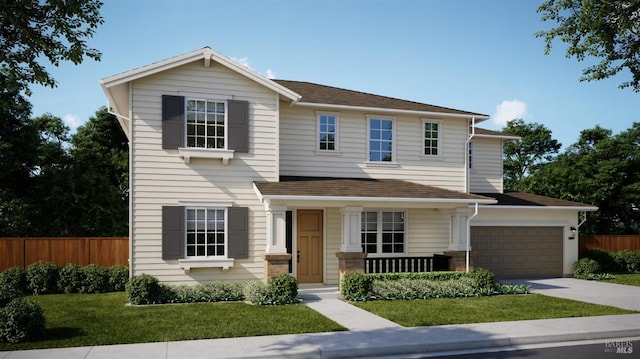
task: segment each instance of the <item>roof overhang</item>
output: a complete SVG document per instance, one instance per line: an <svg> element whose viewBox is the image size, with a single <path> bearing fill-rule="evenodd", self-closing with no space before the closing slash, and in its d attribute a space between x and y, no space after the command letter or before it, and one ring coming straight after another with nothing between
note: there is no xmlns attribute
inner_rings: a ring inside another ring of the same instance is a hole
<svg viewBox="0 0 640 359"><path fill-rule="evenodd" d="M498 210L512 210L516 209L523 210L536 210L559 211L567 211L590 212L598 211L598 207L588 206L519 206L515 205L511 206L507 205L479 205L479 208L483 209Z"/></svg>

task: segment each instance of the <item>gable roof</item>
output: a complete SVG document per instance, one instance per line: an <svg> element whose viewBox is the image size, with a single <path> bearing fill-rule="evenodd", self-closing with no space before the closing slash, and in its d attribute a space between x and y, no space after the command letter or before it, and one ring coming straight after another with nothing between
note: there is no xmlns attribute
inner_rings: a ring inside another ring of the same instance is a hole
<svg viewBox="0 0 640 359"><path fill-rule="evenodd" d="M411 101L362 92L313 83L300 81L282 80L272 80L275 82L301 95L301 97L294 105L322 105L335 108L367 108L373 110L398 110L406 112L413 112L429 114L451 115L459 117L475 117L479 120L483 120L490 117L487 115L454 109Z"/></svg>
<svg viewBox="0 0 640 359"><path fill-rule="evenodd" d="M520 139L522 137L515 135L509 134L502 132L495 131L477 127L475 127L475 136L479 137L496 138L500 138L502 139L515 141Z"/></svg>
<svg viewBox="0 0 640 359"><path fill-rule="evenodd" d="M279 182L267 182L259 181L253 182L262 199L342 200L377 201L420 202L478 203L495 203L494 199L474 194L453 191L437 187L413 183L408 181L392 179L352 178L313 177L282 176Z"/></svg>
<svg viewBox="0 0 640 359"><path fill-rule="evenodd" d="M582 211L596 211L598 208L592 205L583 203L565 200L528 193L522 192L507 192L503 193L477 193L475 194L496 199L497 203L488 206L517 206L533 208L537 207L546 208L552 207L560 209L576 209Z"/></svg>

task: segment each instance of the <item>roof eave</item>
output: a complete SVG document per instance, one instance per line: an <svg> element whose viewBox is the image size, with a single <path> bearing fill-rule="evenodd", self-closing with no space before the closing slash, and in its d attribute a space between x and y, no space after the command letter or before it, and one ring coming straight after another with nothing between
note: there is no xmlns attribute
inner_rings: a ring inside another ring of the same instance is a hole
<svg viewBox="0 0 640 359"><path fill-rule="evenodd" d="M369 202L391 202L414 203L458 203L462 204L467 203L473 204L477 203L488 204L497 203L497 201L492 199L463 199L441 198L409 198L387 197L367 197L345 196L310 196L288 195L269 195L261 194L260 198L267 201L278 200L319 201L346 201Z"/></svg>
<svg viewBox="0 0 640 359"><path fill-rule="evenodd" d="M555 206L533 205L529 206L525 205L481 205L480 208L487 209L506 209L511 210L516 209L539 210L565 210L574 211L593 212L598 210L600 208L593 206Z"/></svg>

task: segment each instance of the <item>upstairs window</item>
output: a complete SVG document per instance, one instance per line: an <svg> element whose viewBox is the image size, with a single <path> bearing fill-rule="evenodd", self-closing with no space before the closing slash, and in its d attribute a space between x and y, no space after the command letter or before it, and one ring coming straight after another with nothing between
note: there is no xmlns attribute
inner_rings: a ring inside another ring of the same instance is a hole
<svg viewBox="0 0 640 359"><path fill-rule="evenodd" d="M338 151L338 118L337 114L331 113L317 113L318 139L317 150L322 151Z"/></svg>
<svg viewBox="0 0 640 359"><path fill-rule="evenodd" d="M423 121L423 155L428 156L441 156L441 126L440 122L436 121Z"/></svg>
<svg viewBox="0 0 640 359"><path fill-rule="evenodd" d="M395 162L394 125L394 118L386 118L372 117L368 116L368 149L369 155L368 160L371 162Z"/></svg>
<svg viewBox="0 0 640 359"><path fill-rule="evenodd" d="M472 141L471 140L468 144L468 168L470 169L474 169L475 166L474 161L474 142Z"/></svg>
<svg viewBox="0 0 640 359"><path fill-rule="evenodd" d="M226 103L222 102L196 99L186 99L186 147L195 148L220 149L225 149L226 144L225 140L226 118Z"/></svg>

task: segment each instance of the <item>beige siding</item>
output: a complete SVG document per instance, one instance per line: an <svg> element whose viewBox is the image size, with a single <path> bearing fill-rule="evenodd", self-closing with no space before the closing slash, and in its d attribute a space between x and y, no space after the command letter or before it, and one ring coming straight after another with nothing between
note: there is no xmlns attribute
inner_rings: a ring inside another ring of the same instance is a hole
<svg viewBox="0 0 640 359"><path fill-rule="evenodd" d="M298 176L317 176L391 178L398 178L464 192L465 181L464 160L464 143L466 139L466 119L432 119L442 121L442 156L438 158L429 158L422 156L423 150L422 117L410 115L398 115L395 123L396 153L397 167L367 165L367 122L366 115L376 115L368 112L340 111L339 116L339 155L316 154L316 116L315 111L320 109L292 107L283 103L281 107L280 140L280 166L281 175Z"/></svg>
<svg viewBox="0 0 640 359"><path fill-rule="evenodd" d="M503 189L502 170L503 166L502 159L502 139L484 138L474 138L473 167L470 171L470 192L479 192L502 193Z"/></svg>
<svg viewBox="0 0 640 359"><path fill-rule="evenodd" d="M325 212L326 233L325 236L326 242L325 246L326 250L325 255L325 284L337 285L339 280L338 260L336 253L340 251L342 234L342 216L340 208L327 208Z"/></svg>
<svg viewBox="0 0 640 359"><path fill-rule="evenodd" d="M266 217L263 204L259 201L252 187L252 180L277 180L277 117L278 101L275 93L220 65L212 62L210 69L206 67L199 61L134 81L132 85L132 100L133 134L132 151L133 171L131 180L133 201L132 206L133 274L148 273L165 282L187 283L216 280L238 281L262 279L266 229ZM164 261L161 257L161 209L163 205L180 205L189 202L230 202L237 206L249 207L249 259L235 260L234 266L225 272L220 268L192 268L190 273L185 273L175 261ZM250 153L236 153L226 166L218 159L193 159L187 165L178 155L177 150L162 150L161 98L162 94L191 96L200 95L205 98L234 99L250 101Z"/></svg>

